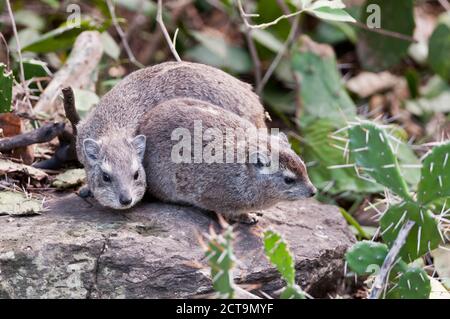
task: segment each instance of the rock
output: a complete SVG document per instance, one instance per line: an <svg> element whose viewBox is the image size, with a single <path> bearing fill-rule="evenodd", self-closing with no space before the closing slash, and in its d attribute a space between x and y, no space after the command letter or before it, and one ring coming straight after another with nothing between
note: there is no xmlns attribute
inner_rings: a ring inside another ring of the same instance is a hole
<svg viewBox="0 0 450 319"><path fill-rule="evenodd" d="M49 202L48 211L39 216L18 218L0 217L0 298L187 298L211 292L211 283L203 252L197 240L197 232L206 233L211 224L218 228L215 217L194 208L147 202L128 212L111 211L73 195ZM235 252L240 262L235 272L235 278L238 283L258 283L262 285L260 290L270 294L282 287L283 283L277 272L266 260L259 235L263 229L270 227L283 234L295 256L298 283L315 297L326 296L343 275L344 253L353 242L354 238L337 208L332 206L324 205L311 201L282 203L264 212L264 216L256 226L237 225L235 229L238 234L235 244Z"/></svg>

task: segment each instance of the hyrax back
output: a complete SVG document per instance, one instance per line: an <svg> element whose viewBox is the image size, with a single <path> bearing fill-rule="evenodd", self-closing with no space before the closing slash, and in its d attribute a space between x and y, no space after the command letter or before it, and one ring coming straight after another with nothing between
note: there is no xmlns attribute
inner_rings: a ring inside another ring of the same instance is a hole
<svg viewBox="0 0 450 319"><path fill-rule="evenodd" d="M206 102L190 99L173 99L160 104L145 115L139 128L139 133L146 136L147 142L144 163L147 179L147 188L152 195L164 201L192 205L208 210L224 214L229 217L269 207L277 202L285 200L295 200L312 196L316 190L309 180L303 161L292 151L284 136L270 137L266 131L258 136L256 127L248 121L231 112ZM268 174L272 161L271 156L278 152L279 156L279 168ZM245 155L238 160L238 154ZM258 141L261 148L256 147Z"/></svg>

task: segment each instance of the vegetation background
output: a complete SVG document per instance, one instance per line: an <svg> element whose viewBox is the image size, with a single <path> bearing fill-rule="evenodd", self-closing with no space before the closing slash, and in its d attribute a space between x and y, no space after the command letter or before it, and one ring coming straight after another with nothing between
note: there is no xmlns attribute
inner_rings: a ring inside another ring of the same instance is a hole
<svg viewBox="0 0 450 319"><path fill-rule="evenodd" d="M163 1L163 19L167 33L162 32L157 20L157 3L150 0L96 0L88 1L26 0L2 0L0 7L0 137L15 137L66 118L59 95L62 87L71 86L74 90L77 111L82 117L99 101L100 97L125 76L137 69L173 59L176 54L183 60L210 64L254 85L272 119L270 125L281 128L288 133L294 148L306 162L313 182L320 190L318 200L338 206L358 239L387 243L373 246L364 240L348 254L349 277L356 273L367 279L369 264L382 266L400 231L392 232L392 225L406 224L407 219L417 221L400 253L406 264L391 260L390 267L402 267L387 280L389 288L382 297L428 298L431 291L450 289L450 259L446 200L450 193L450 174L443 160L440 174L433 180L424 173L436 167L429 157L447 153L450 128L450 3L446 0L259 0L183 0ZM3 207L0 214L27 214L39 211L42 196L51 197L56 191L77 189L85 176L75 163L50 169L31 164L50 159L64 139L57 140L55 130L64 129L53 126L43 144L8 148L0 142L1 203ZM368 142L368 132L384 135L388 141ZM419 294L410 294L418 275L427 277L426 284L417 283ZM100 38L77 37L89 29L100 32ZM406 218L394 210L403 205L412 205ZM350 297L367 297L367 288L350 293ZM426 198L440 183L444 193ZM292 296L297 296L295 284L289 278L287 282ZM367 145L373 153L362 155ZM380 254L384 257L378 261L371 260ZM367 257L372 262L360 263ZM37 199L31 202L29 193ZM425 224L422 209L426 209ZM278 234L267 234L271 239Z"/></svg>

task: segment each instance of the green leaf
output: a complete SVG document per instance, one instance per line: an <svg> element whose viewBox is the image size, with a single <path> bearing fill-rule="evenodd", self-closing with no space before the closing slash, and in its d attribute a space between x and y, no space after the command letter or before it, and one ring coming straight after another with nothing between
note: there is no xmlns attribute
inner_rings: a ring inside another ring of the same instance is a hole
<svg viewBox="0 0 450 319"><path fill-rule="evenodd" d="M367 239L371 239L370 238L355 218L351 215L344 209L340 207L339 208L339 209L342 215L347 222L349 224L355 228L360 236L363 238Z"/></svg>
<svg viewBox="0 0 450 319"><path fill-rule="evenodd" d="M357 43L357 51L360 62L365 69L373 71L379 71L387 69L399 63L408 53L408 49L411 43L408 41L392 37L390 37L367 30L361 29L359 33L359 39ZM380 28L386 30L396 32L408 36L412 36L415 27L414 14L413 15L414 4L414 0L367 0L365 5L361 9L361 23L366 24L371 21L370 17L374 13L366 8L371 5L377 5L380 10Z"/></svg>
<svg viewBox="0 0 450 319"><path fill-rule="evenodd" d="M4 113L12 111L11 110L12 97L13 79L13 75L11 71L7 71L6 66L5 64L1 63L0 64L0 113Z"/></svg>
<svg viewBox="0 0 450 319"><path fill-rule="evenodd" d="M441 238L439 233L438 224L433 214L426 207L422 207L415 203L411 202L404 202L398 205L392 206L385 212L380 221L380 225L384 242L391 246L397 237L400 230L407 220L415 221L415 223L408 236L404 245L400 251L399 255L407 262L411 262L437 247L441 242Z"/></svg>
<svg viewBox="0 0 450 319"><path fill-rule="evenodd" d="M232 46L226 42L224 38L220 37L215 37L198 32L192 32L192 34L201 44L194 47L194 48L187 50L185 54L189 59L217 67L227 69L235 73L248 73L252 68L252 61L247 51L239 47Z"/></svg>
<svg viewBox="0 0 450 319"><path fill-rule="evenodd" d="M273 34L266 30L260 29L253 29L251 32L252 38L254 39L265 47L269 49L274 52L277 52L283 49L283 43L276 37Z"/></svg>
<svg viewBox="0 0 450 319"><path fill-rule="evenodd" d="M89 30L100 30L102 29L91 20L82 20L80 26L81 27L71 24L65 24L49 32L44 34L36 39L32 42L28 44L23 47L23 51L29 51L37 53L45 53L57 51L66 49L71 48L76 38L81 32Z"/></svg>
<svg viewBox="0 0 450 319"><path fill-rule="evenodd" d="M349 145L352 155L355 159L356 163L361 171L371 177L377 182L383 185L405 199L410 199L409 191L405 181L401 175L397 159L393 152L390 140L385 131L374 124L370 122L364 123L352 126L349 130L349 137L350 141Z"/></svg>
<svg viewBox="0 0 450 319"><path fill-rule="evenodd" d="M292 60L292 66L294 70L298 75L302 84L301 97L305 113L312 116L323 119L329 119L335 122L337 126L343 127L348 120L354 119L356 115L356 107L346 91L341 80L341 77L337 68L336 60L331 47L323 45L318 45L308 38L303 37L300 52L294 52Z"/></svg>
<svg viewBox="0 0 450 319"><path fill-rule="evenodd" d="M20 25L37 30L42 30L45 26L45 21L43 17L42 17L38 14L32 11L28 10L21 10L14 12L14 17L17 24Z"/></svg>
<svg viewBox="0 0 450 319"><path fill-rule="evenodd" d="M267 257L270 261L277 269L280 273L287 284L291 287L295 285L295 271L294 260L291 253L288 248L286 243L279 234L271 230L264 231L264 249Z"/></svg>
<svg viewBox="0 0 450 319"><path fill-rule="evenodd" d="M312 4L306 11L311 13L317 17L324 20L336 21L347 22L357 22L349 13L344 10L345 6L342 2L338 0L332 1L317 1ZM343 5L334 5L339 3Z"/></svg>
<svg viewBox="0 0 450 319"><path fill-rule="evenodd" d="M101 33L101 41L103 45L104 51L105 53L113 59L116 60L119 58L121 51L119 46L114 39L109 33L105 31L106 32Z"/></svg>
<svg viewBox="0 0 450 319"><path fill-rule="evenodd" d="M29 60L24 60L23 62L24 74L26 80L28 80L32 78L41 77L46 77L51 75L51 72L48 67L46 62L41 61L39 60L31 59Z"/></svg>
<svg viewBox="0 0 450 319"><path fill-rule="evenodd" d="M450 51L450 12L442 14L439 20L439 23L433 33L429 40L429 49L428 62L433 70L435 72L448 81L450 81L450 60L448 54Z"/></svg>
<svg viewBox="0 0 450 319"><path fill-rule="evenodd" d="M423 162L421 179L419 183L417 196L419 201L423 203L427 203L436 199L450 196L450 142L442 145L434 147L429 155L426 156Z"/></svg>
<svg viewBox="0 0 450 319"><path fill-rule="evenodd" d="M150 17L156 16L156 14L157 8L155 3L149 0L115 0L116 4L131 11L144 13L147 16L152 16Z"/></svg>
<svg viewBox="0 0 450 319"><path fill-rule="evenodd" d="M228 225L222 234L210 233L210 239L207 244L206 249L206 258L211 268L211 277L214 290L218 293L220 298L226 298L230 299L234 297L235 293L235 285L233 281L233 276L232 271L235 264L235 257L233 251L232 243L234 236L232 227Z"/></svg>
<svg viewBox="0 0 450 319"><path fill-rule="evenodd" d="M77 112L78 112L81 118L83 118L88 114L92 107L98 103L99 103L100 99L97 95L97 94L91 91L79 89L74 89L74 94Z"/></svg>

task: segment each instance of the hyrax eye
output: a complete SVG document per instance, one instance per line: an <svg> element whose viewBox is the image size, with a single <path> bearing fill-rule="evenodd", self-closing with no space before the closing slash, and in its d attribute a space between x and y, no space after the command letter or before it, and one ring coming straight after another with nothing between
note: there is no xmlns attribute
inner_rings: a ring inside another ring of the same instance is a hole
<svg viewBox="0 0 450 319"><path fill-rule="evenodd" d="M107 173L103 173L102 176L103 181L106 182L111 182L111 178Z"/></svg>
<svg viewBox="0 0 450 319"><path fill-rule="evenodd" d="M134 180L137 180L139 177L139 171L136 171L134 175Z"/></svg>
<svg viewBox="0 0 450 319"><path fill-rule="evenodd" d="M288 177L284 177L284 182L289 185L290 185L294 184L296 180L294 178Z"/></svg>

